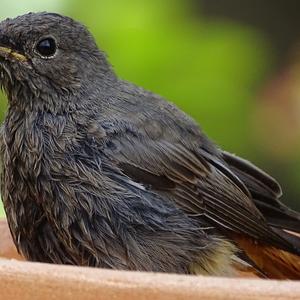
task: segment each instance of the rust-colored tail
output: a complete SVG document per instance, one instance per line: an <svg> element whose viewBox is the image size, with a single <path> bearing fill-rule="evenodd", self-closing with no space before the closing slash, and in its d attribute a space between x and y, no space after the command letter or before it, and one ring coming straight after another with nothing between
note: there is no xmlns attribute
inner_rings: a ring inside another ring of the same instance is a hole
<svg viewBox="0 0 300 300"><path fill-rule="evenodd" d="M300 279L300 256L295 255L268 245L258 242L253 239L246 237L239 236L234 238L238 245L255 264L268 278L277 279L294 279L292 280Z"/></svg>

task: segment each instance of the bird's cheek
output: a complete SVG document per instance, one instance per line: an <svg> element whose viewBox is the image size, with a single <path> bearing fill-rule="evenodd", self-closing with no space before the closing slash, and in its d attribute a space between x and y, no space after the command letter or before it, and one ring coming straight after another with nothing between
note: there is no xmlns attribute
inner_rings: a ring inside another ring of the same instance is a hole
<svg viewBox="0 0 300 300"><path fill-rule="evenodd" d="M32 71L32 66L28 63L24 64L26 63L19 64L15 63L17 64L13 64L11 68L14 75L15 79L19 81L23 81L25 80L31 75Z"/></svg>

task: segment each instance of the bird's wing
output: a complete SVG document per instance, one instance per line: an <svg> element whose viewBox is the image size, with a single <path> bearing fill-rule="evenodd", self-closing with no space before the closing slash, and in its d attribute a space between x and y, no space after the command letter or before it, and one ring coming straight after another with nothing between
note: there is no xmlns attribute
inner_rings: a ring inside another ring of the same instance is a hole
<svg viewBox="0 0 300 300"><path fill-rule="evenodd" d="M269 227L262 215L252 202L247 189L234 173L230 171L225 162L221 159L200 148L195 151L190 150L182 142L172 143L165 140L151 139L144 135L139 136L127 134L122 135L115 133L108 138L109 142L104 150L107 156L117 164L122 171L133 180L143 185L147 188L166 197L175 201L177 205L189 215L196 217L200 215L207 219L210 223L222 230L235 234L243 234L279 248L298 254L300 251L277 234Z"/></svg>
<svg viewBox="0 0 300 300"><path fill-rule="evenodd" d="M300 233L300 214L285 206L279 199L282 194L280 186L273 178L248 161L227 152L222 152L222 156L231 169L243 182L250 191L254 203L267 220L270 225L279 228L294 231Z"/></svg>

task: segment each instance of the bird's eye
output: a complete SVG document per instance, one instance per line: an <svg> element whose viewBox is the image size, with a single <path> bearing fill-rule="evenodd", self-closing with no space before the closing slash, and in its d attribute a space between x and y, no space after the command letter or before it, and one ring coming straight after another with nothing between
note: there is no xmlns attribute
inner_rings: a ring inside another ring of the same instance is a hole
<svg viewBox="0 0 300 300"><path fill-rule="evenodd" d="M36 44L36 52L44 58L50 58L54 56L56 52L57 49L56 42L53 38L49 37L41 40Z"/></svg>

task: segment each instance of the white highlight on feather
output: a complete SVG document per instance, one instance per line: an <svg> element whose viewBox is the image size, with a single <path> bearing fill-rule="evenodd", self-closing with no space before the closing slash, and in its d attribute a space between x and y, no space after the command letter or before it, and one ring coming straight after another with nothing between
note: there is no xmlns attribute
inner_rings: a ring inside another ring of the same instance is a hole
<svg viewBox="0 0 300 300"><path fill-rule="evenodd" d="M128 183L131 184L131 185L136 187L144 191L147 189L143 186L143 185L138 183L131 180L128 180Z"/></svg>

